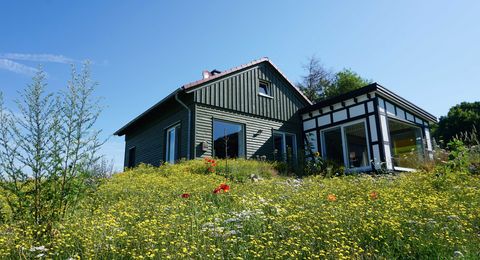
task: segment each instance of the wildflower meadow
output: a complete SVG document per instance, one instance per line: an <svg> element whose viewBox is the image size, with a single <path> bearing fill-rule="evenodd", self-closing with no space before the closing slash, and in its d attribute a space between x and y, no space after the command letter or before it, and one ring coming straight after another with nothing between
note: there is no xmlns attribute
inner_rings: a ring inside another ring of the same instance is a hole
<svg viewBox="0 0 480 260"><path fill-rule="evenodd" d="M231 161L233 167L264 169L264 176L233 179L214 173L221 162L195 160L161 167L141 166L115 175L103 183L97 192L83 199L79 206L53 227L50 235L39 242L34 236L42 228L23 223L5 223L0 225L0 258L99 259L212 259L251 259L298 258L309 259L330 258L334 259L405 258L452 258L460 256L472 259L480 257L480 176L459 173L443 176L441 182L435 174L423 172L380 175L357 175L332 178L308 177L301 179L277 176L269 163L254 161ZM267 169L274 174L266 175Z"/></svg>

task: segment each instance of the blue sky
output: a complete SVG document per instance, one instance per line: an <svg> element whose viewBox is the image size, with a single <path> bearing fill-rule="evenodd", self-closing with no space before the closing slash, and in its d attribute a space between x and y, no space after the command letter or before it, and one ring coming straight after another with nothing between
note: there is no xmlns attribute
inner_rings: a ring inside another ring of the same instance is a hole
<svg viewBox="0 0 480 260"><path fill-rule="evenodd" d="M97 125L109 139L103 150L120 170L123 160L123 138L110 136L114 131L183 84L200 79L202 69L215 69L224 70L267 55L293 81L299 81L304 73L302 66L311 54L319 57L324 65L335 70L350 68L365 77L376 81L437 116L445 115L450 107L462 101L478 101L480 96L478 77L480 73L480 1L236 1L88 1L1 1L0 6L0 87L10 108L15 109L12 100L18 97L17 91L30 82L32 72L42 63L48 75L50 91L56 91L64 88L72 62L77 64L86 59L93 61L93 77L99 84L97 95L103 97L106 107Z"/></svg>

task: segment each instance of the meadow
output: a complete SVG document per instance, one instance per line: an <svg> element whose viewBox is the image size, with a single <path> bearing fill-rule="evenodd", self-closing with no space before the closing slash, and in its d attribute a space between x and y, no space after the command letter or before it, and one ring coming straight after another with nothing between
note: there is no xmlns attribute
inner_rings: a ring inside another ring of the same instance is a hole
<svg viewBox="0 0 480 260"><path fill-rule="evenodd" d="M141 166L115 175L103 182L98 191L89 195L59 223L54 226L50 236L42 242L34 242L38 227L20 223L0 223L0 258L107 259L184 259L272 259L276 258L305 259L381 259L385 258L428 259L464 257L468 259L480 258L480 179L478 175L451 173L445 175L423 172L377 175L357 175L327 178L313 176L300 179L275 175L275 170L269 163L253 161L231 161L231 171L242 172L241 176L232 181L219 174L223 161L212 163L197 160L159 167Z"/></svg>

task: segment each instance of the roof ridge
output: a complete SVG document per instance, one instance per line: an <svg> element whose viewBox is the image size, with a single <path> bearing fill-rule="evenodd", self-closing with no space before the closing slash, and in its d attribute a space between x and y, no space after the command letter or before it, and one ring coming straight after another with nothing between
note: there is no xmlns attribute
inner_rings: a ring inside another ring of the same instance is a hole
<svg viewBox="0 0 480 260"><path fill-rule="evenodd" d="M239 70L268 60L271 63L268 57L263 57L258 59L250 61L250 62L230 68L221 72L221 73L213 75L213 76L206 78L194 81L183 85L181 88L186 89L188 89L198 85L209 81L223 76L225 75Z"/></svg>

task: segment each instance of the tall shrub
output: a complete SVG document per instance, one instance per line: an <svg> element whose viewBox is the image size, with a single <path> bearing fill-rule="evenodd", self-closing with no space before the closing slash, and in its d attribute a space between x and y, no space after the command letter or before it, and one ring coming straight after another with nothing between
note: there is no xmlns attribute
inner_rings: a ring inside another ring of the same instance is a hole
<svg viewBox="0 0 480 260"><path fill-rule="evenodd" d="M88 62L79 73L73 65L70 79L65 90L55 94L46 92L47 84L45 74L41 67L29 85L20 93L20 98L16 101L18 113L9 113L3 105L3 100L0 95L0 144L0 188L6 199L12 220L20 220L35 224L42 230L48 231L52 223L62 218L66 213L68 208L74 205L86 188L86 182L96 163L100 158L98 151L103 143L99 137L100 131L93 129L101 110L98 99L93 96L96 83L91 81Z"/></svg>

